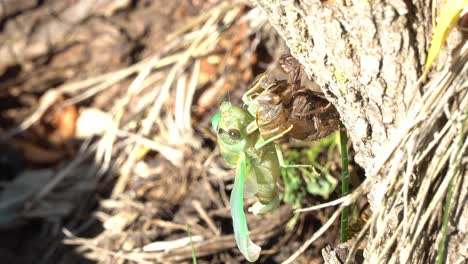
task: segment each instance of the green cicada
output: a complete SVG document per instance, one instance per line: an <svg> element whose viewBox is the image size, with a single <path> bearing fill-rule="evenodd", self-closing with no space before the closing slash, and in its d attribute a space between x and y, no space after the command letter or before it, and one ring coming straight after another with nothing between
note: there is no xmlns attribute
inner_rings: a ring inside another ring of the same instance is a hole
<svg viewBox="0 0 468 264"><path fill-rule="evenodd" d="M279 145L274 142L285 136L303 140L316 140L325 136L337 129L339 122L338 115L335 108L326 100L313 94L310 90L301 88L300 74L297 62L289 57L284 57L285 65L284 72L294 74L290 80L277 80L266 74L260 75L242 98L247 110L234 106L229 102L223 102L220 107L220 113L212 117L212 125L216 132L218 143L222 157L229 166L236 171L234 186L230 198L231 212L236 242L239 249L248 261L254 261L258 259L261 248L252 242L249 238L249 233L243 209L244 190L246 197L256 196L259 200L248 210L256 215L271 211L278 207L280 202L277 181L280 176L280 167L286 168L313 167L309 165L285 165Z"/></svg>
<svg viewBox="0 0 468 264"><path fill-rule="evenodd" d="M247 128L255 119L250 113L225 101L220 105L220 113L216 115L212 118L212 124L217 134L217 139L221 154L228 166L235 170L236 174L234 185L230 199L231 212L236 242L239 249L249 262L257 261L261 248L249 239L249 233L243 209L244 192L246 197L256 196L259 200L248 210L255 215L265 213L273 210L277 208L280 202L277 181L280 175L280 167L291 167L308 166L306 165L284 165L281 153L278 146L272 141L264 141L257 130L252 131L248 131Z"/></svg>

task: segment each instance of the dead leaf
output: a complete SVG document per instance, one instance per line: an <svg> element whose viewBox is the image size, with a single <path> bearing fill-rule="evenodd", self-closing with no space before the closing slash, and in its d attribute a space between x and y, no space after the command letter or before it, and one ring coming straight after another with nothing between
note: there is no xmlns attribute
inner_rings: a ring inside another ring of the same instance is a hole
<svg viewBox="0 0 468 264"><path fill-rule="evenodd" d="M200 66L199 83L204 84L212 80L217 76L219 67L219 63L221 62L221 57L218 55L211 55L200 60Z"/></svg>
<svg viewBox="0 0 468 264"><path fill-rule="evenodd" d="M59 145L64 143L71 139L75 135L77 118L78 118L78 114L76 106L72 105L66 107L63 111L57 112L54 115L52 119L52 123L55 127L55 131L49 136L49 141L55 145Z"/></svg>

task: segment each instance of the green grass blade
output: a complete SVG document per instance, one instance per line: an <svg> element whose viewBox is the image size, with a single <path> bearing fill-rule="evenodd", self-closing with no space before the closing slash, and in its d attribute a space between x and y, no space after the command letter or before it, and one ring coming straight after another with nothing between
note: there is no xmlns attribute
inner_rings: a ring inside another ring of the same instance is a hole
<svg viewBox="0 0 468 264"><path fill-rule="evenodd" d="M194 247L193 245L192 236L190 230L190 226L187 225L187 230L189 235L191 248L192 259L192 263L195 264L197 264L197 260Z"/></svg>
<svg viewBox="0 0 468 264"><path fill-rule="evenodd" d="M342 172L342 197L343 197L349 194L349 181L348 160L348 153L347 144L348 140L345 126L342 124L340 124L340 148L341 152ZM348 240L349 206L343 209L341 216L341 225L340 229L341 237L341 242L345 242Z"/></svg>
<svg viewBox="0 0 468 264"><path fill-rule="evenodd" d="M449 183L446 200L444 206L444 210L441 234L441 239L438 246L438 252L436 260L436 264L440 264L444 263L444 260L446 248L447 230L451 209L451 205L453 193L454 185L454 179L453 177ZM466 131L465 127L467 119L466 117L462 123L461 130L463 134L460 134L459 143L462 145L466 138ZM465 118L467 115L468 111L465 111Z"/></svg>
<svg viewBox="0 0 468 264"><path fill-rule="evenodd" d="M436 263L440 264L444 263L444 259L446 247L446 241L447 227L448 225L451 208L451 201L453 193L453 177L449 185L446 199L444 207L444 211L442 227L441 234L442 236L438 246L438 251Z"/></svg>

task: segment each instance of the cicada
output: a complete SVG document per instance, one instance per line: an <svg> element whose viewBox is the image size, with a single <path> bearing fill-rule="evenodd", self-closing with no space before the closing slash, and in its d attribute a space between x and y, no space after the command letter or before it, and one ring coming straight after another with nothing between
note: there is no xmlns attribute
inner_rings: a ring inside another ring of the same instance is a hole
<svg viewBox="0 0 468 264"><path fill-rule="evenodd" d="M300 76L296 67L293 77L287 80L277 80L265 74L257 78L252 87L243 97L245 109L237 107L226 101L221 104L219 113L212 118L212 125L217 135L217 140L221 155L229 167L235 170L236 176L230 198L231 213L236 242L239 249L248 261L257 261L261 248L250 240L249 233L243 209L244 192L246 197L256 196L259 200L248 210L255 215L271 211L278 207L280 202L277 181L280 176L280 167L286 168L313 167L309 165L285 165L279 145L274 141L286 135L303 140L314 140L324 137L338 128L339 120L336 110L326 99L320 98L310 90L301 87ZM327 121L323 122L320 118L324 116L323 111L329 112Z"/></svg>
<svg viewBox="0 0 468 264"><path fill-rule="evenodd" d="M236 241L238 248L248 261L252 262L258 259L261 248L252 242L249 238L249 233L243 209L243 202L244 196L247 197L257 196L258 201L248 209L255 215L265 213L273 210L278 207L280 202L277 181L280 176L280 167L286 168L311 167L308 165L285 165L281 151L278 145L271 141L264 141L258 131L247 131L248 125L255 121L255 118L248 112L239 107L233 106L230 102L224 101L220 107L220 113L216 114L212 119L212 125L217 135L217 140L221 155L228 166L235 170L236 175L230 198L231 213Z"/></svg>
<svg viewBox="0 0 468 264"><path fill-rule="evenodd" d="M258 214L265 209L274 209L279 203L278 193L276 183L280 170L279 162L275 153L274 147L268 144L259 149L255 149L255 145L259 138L258 132L250 134L247 133L247 125L253 121L254 117L242 109L234 106L229 102L223 102L220 107L220 113L214 116L212 120L212 125L217 134L217 140L221 155L229 167L235 169L236 175L234 184L230 199L231 212L236 242L239 249L248 261L252 262L257 260L259 256L261 248L249 239L249 233L243 209L244 189L246 198L255 194L260 201L248 210Z"/></svg>
<svg viewBox="0 0 468 264"><path fill-rule="evenodd" d="M283 56L280 62L283 69L290 77L286 80L277 80L273 77L266 74L260 75L253 83L252 87L244 95L242 99L246 105L248 110L255 118L255 122L249 125L248 131L252 131L258 129L264 140L272 139L276 140L284 136L289 136L298 140L311 141L321 139L338 130L340 122L339 115L335 107L319 92L313 90L308 87L301 87L301 72L300 65L292 56Z"/></svg>

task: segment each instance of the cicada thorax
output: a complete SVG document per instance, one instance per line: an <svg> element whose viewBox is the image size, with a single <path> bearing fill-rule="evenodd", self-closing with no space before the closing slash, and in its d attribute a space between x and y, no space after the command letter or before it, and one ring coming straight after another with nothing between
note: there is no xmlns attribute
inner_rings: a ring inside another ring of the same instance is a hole
<svg viewBox="0 0 468 264"><path fill-rule="evenodd" d="M322 97L317 95L317 93L307 89L302 89L294 93L289 118L289 123L293 125L293 129L289 133L290 136L296 139L308 141L317 140L327 136L335 131L339 129L340 120L339 115L336 109L329 101Z"/></svg>

